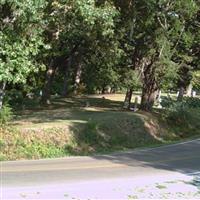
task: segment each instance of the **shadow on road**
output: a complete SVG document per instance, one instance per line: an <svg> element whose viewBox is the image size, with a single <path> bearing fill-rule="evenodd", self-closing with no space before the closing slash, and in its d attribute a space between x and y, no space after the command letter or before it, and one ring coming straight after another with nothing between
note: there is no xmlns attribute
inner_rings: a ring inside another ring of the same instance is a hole
<svg viewBox="0 0 200 200"><path fill-rule="evenodd" d="M185 174L196 173L194 172L200 171L200 139L198 139L193 141L180 144L176 144L164 146L163 147L153 148L149 150L138 150L132 151L125 153L119 153L107 155L99 156L92 157L98 160L108 160L114 162L112 163L117 163L124 164L130 166L134 165L138 162L143 163L141 164L145 167L150 167L158 169L162 169L166 170L175 171Z"/></svg>

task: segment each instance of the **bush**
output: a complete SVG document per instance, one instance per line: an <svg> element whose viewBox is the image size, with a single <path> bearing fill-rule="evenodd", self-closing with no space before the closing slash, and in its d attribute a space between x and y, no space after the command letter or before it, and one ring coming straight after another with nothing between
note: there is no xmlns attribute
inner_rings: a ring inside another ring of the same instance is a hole
<svg viewBox="0 0 200 200"><path fill-rule="evenodd" d="M186 106L181 102L175 102L177 103L172 103L171 106L168 107L165 113L167 119L173 122L178 125L179 123L183 123L184 122L189 118L189 114L188 110L189 110L188 106Z"/></svg>
<svg viewBox="0 0 200 200"><path fill-rule="evenodd" d="M185 97L183 100L183 104L187 105L189 108L200 108L200 99L196 97Z"/></svg>
<svg viewBox="0 0 200 200"><path fill-rule="evenodd" d="M94 145L99 144L99 143L101 140L102 139L98 133L98 127L97 123L93 122L88 122L85 127L83 131L79 136L80 141L85 142L87 144Z"/></svg>
<svg viewBox="0 0 200 200"><path fill-rule="evenodd" d="M200 99L196 97L185 97L184 96L183 101L179 102L168 97L162 97L162 101L161 103L162 107L166 108L170 108L174 107L174 108L178 106L179 108L182 104L183 107L194 108L200 108Z"/></svg>
<svg viewBox="0 0 200 200"><path fill-rule="evenodd" d="M18 106L22 104L23 102L23 98L24 100L22 92L15 89L13 89L11 90L6 92L6 94L4 100L6 102L10 105L13 106Z"/></svg>
<svg viewBox="0 0 200 200"><path fill-rule="evenodd" d="M173 103L174 105L174 100L173 100L169 97L162 97L161 106L165 108L169 108Z"/></svg>
<svg viewBox="0 0 200 200"><path fill-rule="evenodd" d="M171 127L179 134L184 134L185 136L189 134L191 135L200 134L200 109L193 107L197 104L193 104L193 105L186 102L178 102L171 104L171 106L165 110L164 114L164 118L170 126Z"/></svg>
<svg viewBox="0 0 200 200"><path fill-rule="evenodd" d="M64 156L64 152L63 152L62 148L60 148L54 145L49 144L45 144L40 141L34 141L34 140L30 143L24 143L24 145L18 145L17 152L17 154L22 156L23 157L30 159L35 158L37 159L42 158L50 158L55 157Z"/></svg>
<svg viewBox="0 0 200 200"><path fill-rule="evenodd" d="M7 105L4 105L0 111L0 125L6 124L12 119L13 115L12 109Z"/></svg>

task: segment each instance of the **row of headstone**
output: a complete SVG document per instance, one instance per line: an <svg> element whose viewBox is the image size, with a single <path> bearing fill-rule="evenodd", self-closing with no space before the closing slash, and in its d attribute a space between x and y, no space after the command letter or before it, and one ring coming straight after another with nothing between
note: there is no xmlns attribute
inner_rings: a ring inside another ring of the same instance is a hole
<svg viewBox="0 0 200 200"><path fill-rule="evenodd" d="M195 97L196 95L196 91L193 90L191 93L191 97ZM179 90L176 95L178 98L179 94Z"/></svg>
<svg viewBox="0 0 200 200"><path fill-rule="evenodd" d="M130 110L136 112L138 109L139 105L141 101L141 97L139 96L137 96L135 97L134 106L130 108ZM157 108L162 108L161 101L162 103L161 94L162 94L160 90L156 98L157 104L158 102Z"/></svg>

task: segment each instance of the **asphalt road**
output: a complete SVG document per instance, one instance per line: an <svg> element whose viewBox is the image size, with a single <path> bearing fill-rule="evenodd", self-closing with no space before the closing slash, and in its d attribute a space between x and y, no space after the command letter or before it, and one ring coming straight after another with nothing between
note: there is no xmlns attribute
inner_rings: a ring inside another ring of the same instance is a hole
<svg viewBox="0 0 200 200"><path fill-rule="evenodd" d="M200 171L200 139L156 148L132 151L107 155L86 157L72 157L55 159L51 159L27 161L17 161L1 162L1 198L4 199L25 198L27 195L23 196L23 191L35 191L39 196L40 192L36 192L42 187L46 194L51 193L53 190L55 195L59 188L79 188L77 192L81 192L80 188L85 188L80 185L85 183L91 192L92 187L101 183L101 188L110 182L115 183L126 181L127 183L131 180L142 180L141 178L146 181L154 179L160 180L159 178L165 179L176 176L192 174ZM59 196L50 196L55 199ZM51 198L47 195L49 200ZM64 195L63 197L68 197Z"/></svg>

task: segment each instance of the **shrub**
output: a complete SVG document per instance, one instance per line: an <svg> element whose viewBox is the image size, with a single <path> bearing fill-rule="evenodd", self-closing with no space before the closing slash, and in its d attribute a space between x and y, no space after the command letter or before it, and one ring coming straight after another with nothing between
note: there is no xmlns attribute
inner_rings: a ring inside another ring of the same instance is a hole
<svg viewBox="0 0 200 200"><path fill-rule="evenodd" d="M172 121L176 124L178 125L178 124L183 122L187 120L189 118L189 114L188 110L189 110L188 106L185 105L181 102L175 102L177 103L172 103L171 106L168 107L165 113L166 118L171 121Z"/></svg>
<svg viewBox="0 0 200 200"><path fill-rule="evenodd" d="M100 135L98 133L98 127L97 123L93 122L88 122L85 127L85 128L81 134L79 135L80 139L80 141L82 141L86 143L87 144L94 145L99 143L101 139Z"/></svg>
<svg viewBox="0 0 200 200"><path fill-rule="evenodd" d="M21 157L30 158L48 158L64 156L63 150L61 148L57 147L54 145L49 144L45 144L40 141L31 141L33 142L23 145L19 145L17 149L17 154L23 156Z"/></svg>
<svg viewBox="0 0 200 200"><path fill-rule="evenodd" d="M169 108L173 103L174 105L174 100L173 100L169 97L162 97L161 106L165 108Z"/></svg>
<svg viewBox="0 0 200 200"><path fill-rule="evenodd" d="M183 100L183 104L187 105L189 108L200 108L200 99L196 97L185 97Z"/></svg>
<svg viewBox="0 0 200 200"><path fill-rule="evenodd" d="M24 97L23 99L23 95L22 92L15 89L13 89L11 90L6 92L6 94L4 99L6 99L3 101L7 102L12 106L18 106L22 104Z"/></svg>
<svg viewBox="0 0 200 200"><path fill-rule="evenodd" d="M192 105L185 102L177 102L172 104L170 104L172 105L163 112L164 118L170 126L171 127L180 134L184 134L185 136L189 134L191 135L200 134L200 122L199 124L200 118L200 109L198 108L192 107Z"/></svg>
<svg viewBox="0 0 200 200"><path fill-rule="evenodd" d="M12 109L7 105L4 105L0 111L0 125L5 124L9 123L7 122L10 121L12 119L13 115Z"/></svg>
<svg viewBox="0 0 200 200"><path fill-rule="evenodd" d="M179 108L181 104L183 107L194 108L200 108L200 99L196 97L185 97L184 96L183 101L179 102L168 97L162 97L162 101L161 103L162 107L167 108L171 108L175 107L174 108L178 106Z"/></svg>

